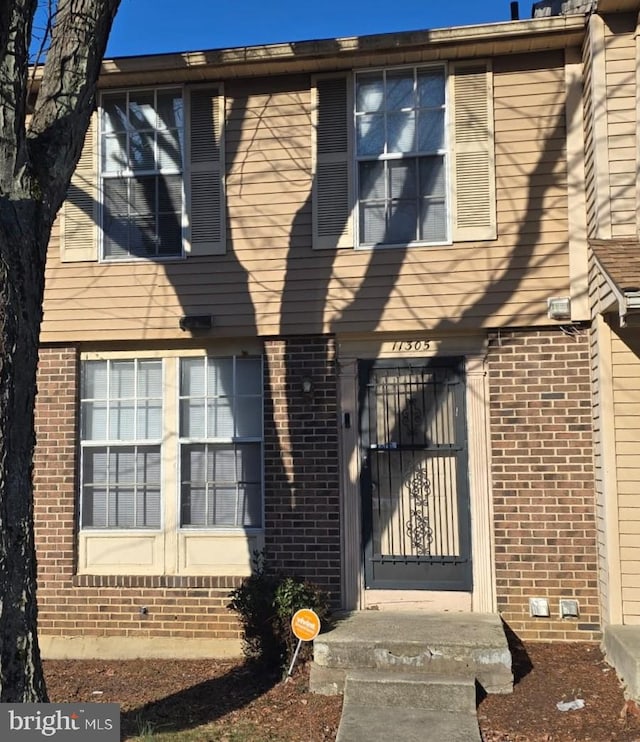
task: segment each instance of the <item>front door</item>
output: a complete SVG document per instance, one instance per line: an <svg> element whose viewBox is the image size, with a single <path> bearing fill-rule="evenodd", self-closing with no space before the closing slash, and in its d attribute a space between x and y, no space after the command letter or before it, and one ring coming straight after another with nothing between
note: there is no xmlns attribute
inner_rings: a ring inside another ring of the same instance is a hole
<svg viewBox="0 0 640 742"><path fill-rule="evenodd" d="M362 452L362 511L365 588L471 591L472 585L465 407L464 360L459 358L404 361L359 361L360 429Z"/></svg>

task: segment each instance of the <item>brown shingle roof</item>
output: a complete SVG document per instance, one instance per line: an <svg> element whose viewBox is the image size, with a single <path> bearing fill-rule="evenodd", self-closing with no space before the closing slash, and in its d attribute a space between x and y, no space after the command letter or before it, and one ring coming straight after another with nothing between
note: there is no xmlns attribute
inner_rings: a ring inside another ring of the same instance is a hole
<svg viewBox="0 0 640 742"><path fill-rule="evenodd" d="M614 239L610 240L590 240L590 245L597 260L610 279L622 293L632 291L640 291L640 242L636 239Z"/></svg>

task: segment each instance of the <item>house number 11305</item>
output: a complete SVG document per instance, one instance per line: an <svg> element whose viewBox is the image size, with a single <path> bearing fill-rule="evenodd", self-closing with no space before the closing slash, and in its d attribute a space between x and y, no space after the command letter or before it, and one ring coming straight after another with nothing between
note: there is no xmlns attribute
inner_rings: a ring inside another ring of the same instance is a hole
<svg viewBox="0 0 640 742"><path fill-rule="evenodd" d="M392 351L397 352L417 352L429 350L430 346L430 342L425 340L401 340L392 342Z"/></svg>

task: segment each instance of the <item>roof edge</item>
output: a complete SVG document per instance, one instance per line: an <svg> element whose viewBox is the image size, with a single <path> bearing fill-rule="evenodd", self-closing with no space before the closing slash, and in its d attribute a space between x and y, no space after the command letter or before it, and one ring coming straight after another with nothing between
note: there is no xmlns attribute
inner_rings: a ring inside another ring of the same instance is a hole
<svg viewBox="0 0 640 742"><path fill-rule="evenodd" d="M563 48L574 43L574 34L585 29L586 14L573 15L434 29L337 38L207 50L105 59L102 66L101 77L137 74L185 69L192 71L202 70L208 67L238 69L257 65L294 63L297 69L320 59L349 59L360 54L401 51L419 47L439 48L510 41L516 53L521 42L524 49L528 40L538 35L554 40L548 48Z"/></svg>

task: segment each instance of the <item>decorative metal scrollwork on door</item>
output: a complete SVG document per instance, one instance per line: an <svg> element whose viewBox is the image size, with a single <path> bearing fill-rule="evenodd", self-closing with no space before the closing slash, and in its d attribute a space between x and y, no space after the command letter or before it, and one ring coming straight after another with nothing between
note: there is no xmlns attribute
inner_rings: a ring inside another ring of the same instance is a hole
<svg viewBox="0 0 640 742"><path fill-rule="evenodd" d="M416 435L416 431L420 429L424 419L424 415L422 410L416 403L412 398L406 400L406 405L400 414L400 419L403 430L409 440L413 439Z"/></svg>
<svg viewBox="0 0 640 742"><path fill-rule="evenodd" d="M424 468L418 468L412 474L407 486L412 508L409 515L409 519L406 523L406 531L414 551L418 556L429 556L431 552L431 544L433 540L433 531L431 527L428 512L428 501L432 492L431 483Z"/></svg>

